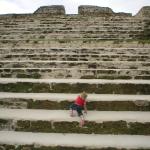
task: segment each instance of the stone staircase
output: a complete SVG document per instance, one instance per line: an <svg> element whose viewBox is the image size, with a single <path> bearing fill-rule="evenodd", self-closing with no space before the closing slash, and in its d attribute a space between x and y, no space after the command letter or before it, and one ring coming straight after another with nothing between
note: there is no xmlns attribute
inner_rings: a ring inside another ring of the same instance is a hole
<svg viewBox="0 0 150 150"><path fill-rule="evenodd" d="M66 15L65 10L63 6L40 7L34 14L23 14L1 15L0 18L0 114L0 150L127 150L150 150L150 77L150 69L149 18L150 7L143 7L136 16L126 13L115 13L109 8L105 8L90 6L79 6L79 15ZM70 117L69 112L69 106L82 91L86 91L88 94L87 104L88 108L88 113L85 117L86 121L85 127L81 128L78 125L79 117Z"/></svg>

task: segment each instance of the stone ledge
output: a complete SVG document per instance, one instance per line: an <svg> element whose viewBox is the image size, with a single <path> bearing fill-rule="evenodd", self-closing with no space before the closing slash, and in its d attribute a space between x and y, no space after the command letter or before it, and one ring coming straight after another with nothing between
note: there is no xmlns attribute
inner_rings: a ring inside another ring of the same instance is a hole
<svg viewBox="0 0 150 150"><path fill-rule="evenodd" d="M42 133L21 132L1 131L0 133L0 137L4 137L0 139L1 146L3 142L3 144L21 145L25 144L27 145L31 145L35 144L36 146L62 146L62 142L63 142L63 146L67 148L58 148L57 150L73 150L77 149L78 150L93 149L98 150L102 149L109 150L117 150L115 149L122 150L120 149L125 150L126 148L132 150L138 149L141 150L145 149L145 150L150 148L150 138L149 136L129 135L96 135L90 134L92 135L82 134L70 134ZM38 148L34 149L32 149L33 150L52 150L52 149ZM10 150L10 149L15 150L11 148L13 147L6 147ZM24 150L26 149L31 150L27 146ZM22 149L24 148L16 148L18 149ZM68 149L70 148L68 147L74 147L72 148ZM110 147L114 147L115 148L110 148ZM24 141L21 140L24 139ZM57 149L53 149L54 150L56 150Z"/></svg>

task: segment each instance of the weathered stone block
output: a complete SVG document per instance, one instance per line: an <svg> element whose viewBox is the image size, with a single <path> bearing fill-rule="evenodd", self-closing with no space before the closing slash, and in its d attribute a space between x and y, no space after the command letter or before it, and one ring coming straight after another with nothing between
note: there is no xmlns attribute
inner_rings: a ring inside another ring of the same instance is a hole
<svg viewBox="0 0 150 150"><path fill-rule="evenodd" d="M79 5L78 11L79 15L91 15L89 16L94 15L99 15L97 16L106 15L113 15L114 13L111 8L106 7L102 7L87 5L81 5L80 7Z"/></svg>
<svg viewBox="0 0 150 150"><path fill-rule="evenodd" d="M142 17L141 18L143 17L150 18L150 6L145 6L141 8L139 12L134 16L138 17Z"/></svg>
<svg viewBox="0 0 150 150"><path fill-rule="evenodd" d="M54 5L50 6L43 6L37 9L34 13L35 14L44 14L59 15L65 15L65 9L63 5Z"/></svg>

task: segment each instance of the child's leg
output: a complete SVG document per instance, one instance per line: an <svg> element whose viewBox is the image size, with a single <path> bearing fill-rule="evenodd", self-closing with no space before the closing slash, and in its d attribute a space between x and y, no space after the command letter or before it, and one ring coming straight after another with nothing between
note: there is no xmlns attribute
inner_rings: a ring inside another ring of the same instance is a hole
<svg viewBox="0 0 150 150"><path fill-rule="evenodd" d="M74 116L74 112L73 109L70 109L70 116L73 117Z"/></svg>
<svg viewBox="0 0 150 150"><path fill-rule="evenodd" d="M79 127L83 127L85 123L85 120L83 115L81 115L80 118Z"/></svg>
<svg viewBox="0 0 150 150"><path fill-rule="evenodd" d="M79 127L83 127L85 123L84 115L83 115L82 111L82 107L78 107L77 110L79 118L80 116Z"/></svg>
<svg viewBox="0 0 150 150"><path fill-rule="evenodd" d="M74 115L74 105L73 103L70 107L70 116L73 117Z"/></svg>

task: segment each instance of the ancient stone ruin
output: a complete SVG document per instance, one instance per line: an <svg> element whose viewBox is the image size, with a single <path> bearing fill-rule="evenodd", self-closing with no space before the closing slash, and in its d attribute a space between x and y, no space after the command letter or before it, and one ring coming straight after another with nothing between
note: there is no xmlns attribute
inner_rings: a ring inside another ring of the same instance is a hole
<svg viewBox="0 0 150 150"><path fill-rule="evenodd" d="M64 6L58 5L41 7L32 14L12 14L0 15L0 150L60 150L64 149L71 150L118 150L122 149L127 150L133 150L150 149L150 50L150 6L144 6L134 17L131 13L118 12L114 12L111 8L94 6L79 6L78 14L66 14ZM70 117L69 112L69 106L82 91L86 91L88 94L87 102L88 112L85 116L86 123L83 128L79 127L79 116Z"/></svg>
<svg viewBox="0 0 150 150"><path fill-rule="evenodd" d="M60 5L61 6L57 5L52 5L54 6L43 6L38 9L33 13L38 14L45 14L58 15L65 15L65 10L64 6Z"/></svg>

